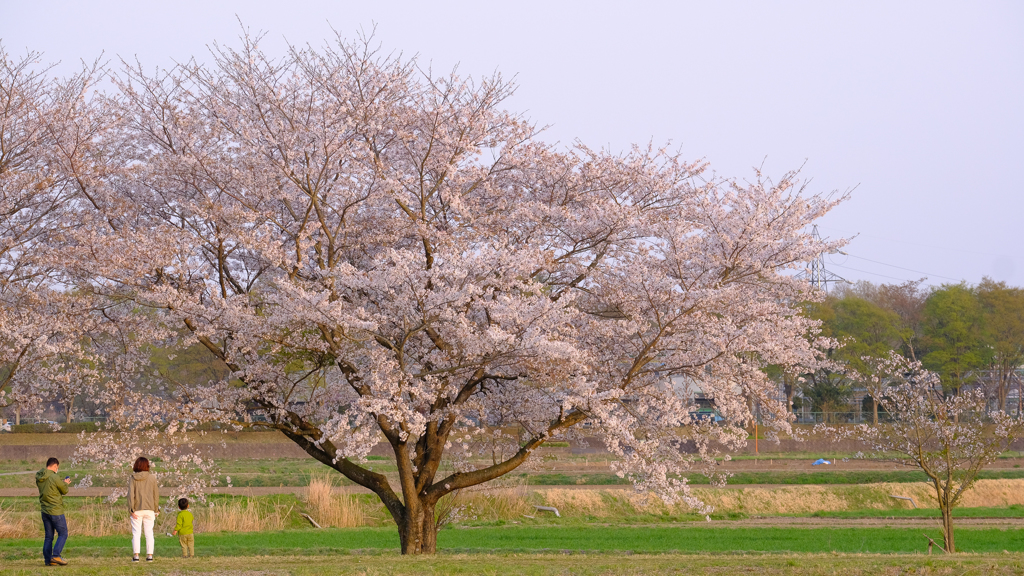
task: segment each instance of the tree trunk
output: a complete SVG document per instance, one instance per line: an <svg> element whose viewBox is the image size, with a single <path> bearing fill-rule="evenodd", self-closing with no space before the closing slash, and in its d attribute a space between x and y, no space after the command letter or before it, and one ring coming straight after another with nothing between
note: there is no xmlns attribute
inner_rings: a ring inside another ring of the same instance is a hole
<svg viewBox="0 0 1024 576"><path fill-rule="evenodd" d="M74 401L74 397L71 397L66 403L66 423L72 423L72 417Z"/></svg>
<svg viewBox="0 0 1024 576"><path fill-rule="evenodd" d="M942 515L944 547L946 552L951 554L955 553L954 532L952 514L952 510L947 501L942 501L940 504Z"/></svg>
<svg viewBox="0 0 1024 576"><path fill-rule="evenodd" d="M873 426L878 427L878 409L879 403L876 398L872 396L873 410Z"/></svg>
<svg viewBox="0 0 1024 576"><path fill-rule="evenodd" d="M937 500L942 516L942 526L944 545L944 551L951 554L955 552L952 511L953 505L949 488L949 481L948 477L944 483L937 478L933 477L932 484L936 491Z"/></svg>
<svg viewBox="0 0 1024 576"><path fill-rule="evenodd" d="M1006 412L1006 403L1010 387L1010 378L1012 371L1000 368L998 376L999 380L997 388L997 408L999 412Z"/></svg>
<svg viewBox="0 0 1024 576"><path fill-rule="evenodd" d="M1018 384L1018 406L1017 417L1020 418L1024 417L1024 382L1019 377L1017 378Z"/></svg>
<svg viewBox="0 0 1024 576"><path fill-rule="evenodd" d="M286 411L283 417L275 417L274 426L314 458L377 495L395 522L399 532L402 554L436 554L438 525L436 511L437 501L446 495L466 487L481 484L506 474L517 468L555 431L572 426L586 420L587 415L580 411L572 411L550 426L544 435L534 435L512 456L495 466L472 471L455 473L436 483L434 476L438 469L452 421L428 424L425 435L415 442L415 451L409 452L410 445L389 425L383 416L377 419L395 453L401 490L401 497L392 489L386 475L356 465L341 455L331 441L316 427L308 424L294 412Z"/></svg>
<svg viewBox="0 0 1024 576"><path fill-rule="evenodd" d="M435 505L422 502L407 503L405 507L406 512L403 518L395 518L399 532L401 544L401 551L403 555L431 554L436 553L437 527L435 516Z"/></svg>

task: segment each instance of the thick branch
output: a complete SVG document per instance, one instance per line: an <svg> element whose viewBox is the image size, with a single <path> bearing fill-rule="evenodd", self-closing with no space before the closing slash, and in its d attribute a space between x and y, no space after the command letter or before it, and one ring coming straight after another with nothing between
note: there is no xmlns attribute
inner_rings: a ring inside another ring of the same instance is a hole
<svg viewBox="0 0 1024 576"><path fill-rule="evenodd" d="M529 441L515 454L506 460L486 468L463 473L459 472L452 474L422 492L428 501L435 502L442 496L453 491L480 484L495 479L512 471L525 462L532 452L543 444L553 432L570 427L587 419L589 414L579 411L575 411L568 414L551 424L543 434L536 435Z"/></svg>

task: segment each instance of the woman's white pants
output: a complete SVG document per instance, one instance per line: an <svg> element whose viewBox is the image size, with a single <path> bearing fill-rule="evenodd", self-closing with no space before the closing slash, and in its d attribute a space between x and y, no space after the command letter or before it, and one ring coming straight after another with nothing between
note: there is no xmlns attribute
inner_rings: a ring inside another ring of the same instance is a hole
<svg viewBox="0 0 1024 576"><path fill-rule="evenodd" d="M145 532L147 555L152 555L154 552L154 539L153 530L156 514L153 510L139 510L135 512L137 518L129 516L132 536L132 546L133 554L139 554L142 534Z"/></svg>

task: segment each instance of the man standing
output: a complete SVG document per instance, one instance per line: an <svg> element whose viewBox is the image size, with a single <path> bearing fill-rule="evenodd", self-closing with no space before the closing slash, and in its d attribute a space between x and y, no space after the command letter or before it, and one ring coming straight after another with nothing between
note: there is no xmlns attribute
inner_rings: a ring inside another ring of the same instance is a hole
<svg viewBox="0 0 1024 576"><path fill-rule="evenodd" d="M59 460L52 456L47 462L45 468L36 473L36 479L39 496L44 533L43 553L46 566L58 565L63 566L69 564L60 556L68 536L67 522L64 514L63 497L67 493L71 478L66 477L62 480L58 478ZM57 536L56 543L53 542L55 531Z"/></svg>

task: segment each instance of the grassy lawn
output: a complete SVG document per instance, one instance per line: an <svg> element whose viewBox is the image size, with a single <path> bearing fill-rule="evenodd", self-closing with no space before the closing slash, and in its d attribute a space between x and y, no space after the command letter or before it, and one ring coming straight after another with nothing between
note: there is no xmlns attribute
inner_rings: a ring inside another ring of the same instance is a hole
<svg viewBox="0 0 1024 576"><path fill-rule="evenodd" d="M756 574L760 576L815 576L819 575L890 576L909 574L976 576L1021 574L1024 569L1024 556L1017 554L957 555L953 557L916 555L912 556L824 554L806 555L775 554L767 555L689 555L661 554L657 555L571 554L441 554L430 557L400 557L394 554L348 556L316 556L310 555L275 557L199 558L185 560L177 558L159 558L151 564L134 565L103 559L72 559L72 565L58 569L63 574L183 574L211 573L235 575L265 574L314 575L326 574L378 576L455 574L466 575L505 576L511 574L530 576L567 575L583 576L661 574ZM41 560L5 562L0 568L2 575L35 575L42 569Z"/></svg>
<svg viewBox="0 0 1024 576"><path fill-rule="evenodd" d="M957 555L953 557L916 555L912 556L822 554L717 555L690 555L660 554L656 555L572 554L441 554L430 557L401 557L395 554L344 556L322 556L306 555L277 557L197 558L193 559L161 558L150 564L135 565L103 559L72 559L72 565L58 569L63 574L193 574L210 573L236 575L316 575L325 574L377 576L416 575L466 575L505 576L511 574L528 576L569 575L587 576L661 574L756 574L760 576L815 576L819 575L888 576L911 574L977 576L1021 574L1024 569L1024 554ZM4 563L0 570L3 575L35 575L42 569L41 560L32 559Z"/></svg>
<svg viewBox="0 0 1024 576"><path fill-rule="evenodd" d="M865 553L902 554L924 552L927 542L924 533L941 542L939 528L851 528L727 527L687 524L678 526L611 526L589 525L552 526L494 526L445 530L438 535L439 548L446 553L694 553ZM234 556L343 555L362 552L394 552L399 544L396 529L378 528L306 530L242 533L211 533L196 535L196 551L201 557ZM1019 552L1024 550L1024 530L974 529L957 529L958 548L964 552L986 553ZM126 536L72 537L69 541L66 554L70 558L107 558L125 556L129 548ZM0 540L0 559L7 561L32 559L40 555L40 538ZM158 535L156 548L161 556L172 556L178 553L177 539Z"/></svg>
<svg viewBox="0 0 1024 576"><path fill-rule="evenodd" d="M921 509L893 509L887 510L869 509L842 511L822 511L807 515L811 517L850 519L855 518L873 518L884 517L907 518L941 518L940 511L936 508L925 508ZM953 512L954 518L1019 518L1024 517L1024 506L1018 505L1012 505L1007 507L987 507L955 508Z"/></svg>

